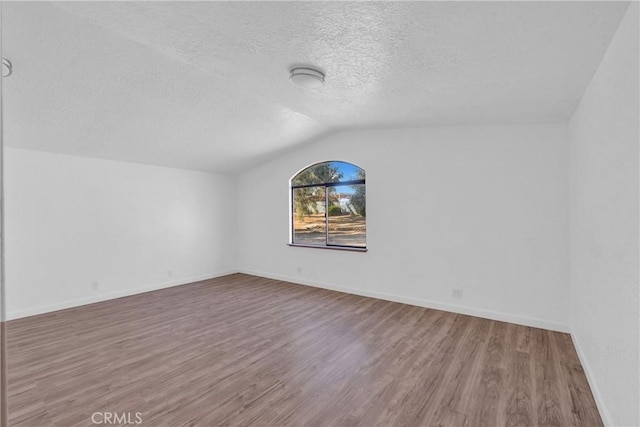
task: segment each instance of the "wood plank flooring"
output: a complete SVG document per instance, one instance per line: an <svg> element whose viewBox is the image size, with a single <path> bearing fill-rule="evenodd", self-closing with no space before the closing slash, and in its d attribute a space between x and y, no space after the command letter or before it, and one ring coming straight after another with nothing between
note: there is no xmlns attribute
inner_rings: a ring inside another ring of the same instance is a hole
<svg viewBox="0 0 640 427"><path fill-rule="evenodd" d="M569 335L298 285L238 273L230 276L13 321L7 323L9 426L89 426L94 412L129 413L131 424L139 411L143 426L539 426L602 426L594 401Z"/></svg>

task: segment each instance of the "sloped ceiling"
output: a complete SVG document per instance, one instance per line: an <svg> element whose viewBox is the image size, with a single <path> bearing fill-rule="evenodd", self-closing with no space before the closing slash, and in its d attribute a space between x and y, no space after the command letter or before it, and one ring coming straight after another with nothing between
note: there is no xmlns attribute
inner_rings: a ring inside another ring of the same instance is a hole
<svg viewBox="0 0 640 427"><path fill-rule="evenodd" d="M339 129L467 124L567 122L595 71L629 3L625 2L84 2L38 3L3 3L3 54L14 62L14 75L4 81L5 142L9 146L215 172L238 172L299 145ZM315 64L327 74L324 88L305 91L291 84L287 71L293 65Z"/></svg>

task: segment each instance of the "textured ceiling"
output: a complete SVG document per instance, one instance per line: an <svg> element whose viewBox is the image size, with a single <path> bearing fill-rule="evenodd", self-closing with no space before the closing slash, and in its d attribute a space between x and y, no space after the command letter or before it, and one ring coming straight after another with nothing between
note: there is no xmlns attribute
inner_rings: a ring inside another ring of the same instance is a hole
<svg viewBox="0 0 640 427"><path fill-rule="evenodd" d="M629 3L623 2L109 2L3 3L3 51L14 63L14 76L4 81L5 141L10 146L86 156L219 172L238 172L300 144L342 128L419 126L428 125L567 122L597 67ZM326 85L320 90L304 91L288 82L289 67L314 63L326 72Z"/></svg>

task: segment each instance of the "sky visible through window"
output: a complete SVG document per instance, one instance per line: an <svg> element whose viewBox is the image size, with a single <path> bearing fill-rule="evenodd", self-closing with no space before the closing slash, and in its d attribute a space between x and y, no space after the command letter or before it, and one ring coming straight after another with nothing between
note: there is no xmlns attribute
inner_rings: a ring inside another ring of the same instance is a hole
<svg viewBox="0 0 640 427"><path fill-rule="evenodd" d="M336 167L340 173L342 173L343 178L340 180L343 181L362 179L359 175L359 173L362 169L352 164L341 162L331 162L332 166Z"/></svg>
<svg viewBox="0 0 640 427"><path fill-rule="evenodd" d="M349 163L341 162L335 161L337 162L331 162L331 165L337 169L342 175L341 181L348 181L353 180L364 179L358 174L363 170L354 165ZM341 186L336 188L337 191L342 194L351 194L355 193L355 188L351 186Z"/></svg>
<svg viewBox="0 0 640 427"><path fill-rule="evenodd" d="M291 180L292 186L307 185L334 183L360 180L364 180L364 171L359 167L349 163L340 161L329 161L315 164L301 171ZM348 192L354 192L351 188Z"/></svg>

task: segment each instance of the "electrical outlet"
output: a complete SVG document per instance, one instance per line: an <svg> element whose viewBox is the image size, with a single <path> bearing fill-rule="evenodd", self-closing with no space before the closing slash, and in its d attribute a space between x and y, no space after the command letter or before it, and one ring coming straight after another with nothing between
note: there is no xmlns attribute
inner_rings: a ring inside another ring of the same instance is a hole
<svg viewBox="0 0 640 427"><path fill-rule="evenodd" d="M302 269L301 267L297 267L297 273L298 275L302 275Z"/></svg>
<svg viewBox="0 0 640 427"><path fill-rule="evenodd" d="M91 281L92 290L95 291L99 290L99 282L95 281L93 281L92 283Z"/></svg>
<svg viewBox="0 0 640 427"><path fill-rule="evenodd" d="M460 289L452 289L452 290L451 294L453 298L463 299L463 291Z"/></svg>
<svg viewBox="0 0 640 427"><path fill-rule="evenodd" d="M173 271L169 270L167 272L167 276L169 277L173 277Z"/></svg>

